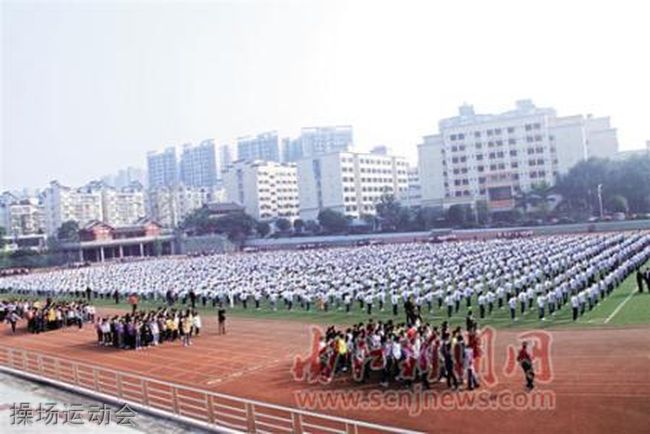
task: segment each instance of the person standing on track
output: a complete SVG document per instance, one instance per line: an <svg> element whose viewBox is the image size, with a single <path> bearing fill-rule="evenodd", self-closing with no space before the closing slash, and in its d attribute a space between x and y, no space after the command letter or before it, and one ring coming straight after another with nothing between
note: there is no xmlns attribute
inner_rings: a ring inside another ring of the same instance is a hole
<svg viewBox="0 0 650 434"><path fill-rule="evenodd" d="M534 380L535 374L533 368L532 361L532 357L527 349L528 342L524 341L517 357L517 361L521 366L525 376L526 380L526 387L530 392L534 387Z"/></svg>
<svg viewBox="0 0 650 434"><path fill-rule="evenodd" d="M136 310L137 312L138 300L138 296L136 293L132 293L129 297L128 300L132 307L132 314L135 314Z"/></svg>
<svg viewBox="0 0 650 434"><path fill-rule="evenodd" d="M12 310L6 318L9 323L10 323L12 332L14 335L16 332L16 324L20 317L16 311Z"/></svg>
<svg viewBox="0 0 650 434"><path fill-rule="evenodd" d="M218 334L221 335L225 335L226 333L226 312L225 308L221 305L219 308L218 313Z"/></svg>

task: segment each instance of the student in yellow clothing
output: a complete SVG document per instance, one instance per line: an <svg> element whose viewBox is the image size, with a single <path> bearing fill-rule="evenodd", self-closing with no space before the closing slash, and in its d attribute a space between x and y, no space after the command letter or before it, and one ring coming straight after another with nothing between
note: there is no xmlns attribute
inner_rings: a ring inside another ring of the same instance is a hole
<svg viewBox="0 0 650 434"><path fill-rule="evenodd" d="M52 329L56 328L56 312L54 308L50 308L47 313L47 315L48 329Z"/></svg>
<svg viewBox="0 0 650 434"><path fill-rule="evenodd" d="M166 321L166 326L168 335L167 336L167 340L171 339L173 341L176 339L177 335L177 325L173 319L169 317Z"/></svg>
<svg viewBox="0 0 650 434"><path fill-rule="evenodd" d="M337 370L347 371L348 361L348 351L347 344L344 337L342 333L340 333L337 338L336 343L336 347L338 355L336 366Z"/></svg>
<svg viewBox="0 0 650 434"><path fill-rule="evenodd" d="M183 346L187 346L191 345L191 338L192 320L191 315L187 315L181 319L181 326L183 330L183 334L182 339Z"/></svg>

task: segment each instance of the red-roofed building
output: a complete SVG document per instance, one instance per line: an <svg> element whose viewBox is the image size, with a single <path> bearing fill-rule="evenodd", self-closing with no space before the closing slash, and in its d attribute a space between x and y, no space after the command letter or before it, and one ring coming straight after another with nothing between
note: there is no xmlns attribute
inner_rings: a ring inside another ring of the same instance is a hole
<svg viewBox="0 0 650 434"><path fill-rule="evenodd" d="M161 225L149 219L140 219L135 224L128 226L114 227L98 220L91 221L79 230L79 243L68 243L63 246L67 251L76 251L80 261L102 262L108 259L121 259L127 257L140 257L174 254L174 236L170 234L163 234Z"/></svg>

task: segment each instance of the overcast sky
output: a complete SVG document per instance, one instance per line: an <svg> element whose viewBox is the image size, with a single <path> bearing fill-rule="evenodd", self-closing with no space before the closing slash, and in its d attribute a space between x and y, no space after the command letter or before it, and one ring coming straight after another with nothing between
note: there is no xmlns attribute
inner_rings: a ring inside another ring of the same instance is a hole
<svg viewBox="0 0 650 434"><path fill-rule="evenodd" d="M301 126L353 124L356 144L363 150L382 143L414 160L421 135L436 133L438 119L455 115L462 102L472 103L479 112L510 110L516 99L531 98L538 105L555 107L560 115L587 113L610 116L618 131L622 149L640 148L650 137L650 69L648 13L642 1L425 1L246 1L198 2L102 1L3 1L2 6L2 130L0 188L44 187L52 178L74 186L127 166L144 167L146 151L214 137L217 143L232 143L238 136L276 129L282 134L295 134Z"/></svg>

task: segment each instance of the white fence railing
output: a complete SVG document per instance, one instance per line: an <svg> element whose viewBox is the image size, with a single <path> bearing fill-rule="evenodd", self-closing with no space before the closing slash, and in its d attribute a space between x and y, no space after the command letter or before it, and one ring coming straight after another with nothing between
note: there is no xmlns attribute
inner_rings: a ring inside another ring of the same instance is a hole
<svg viewBox="0 0 650 434"><path fill-rule="evenodd" d="M198 422L202 426L254 433L312 433L335 434L392 433L415 433L411 431L305 411L227 395L175 384L134 374L69 360L26 350L0 346L0 370L4 367L40 378L109 396L159 412Z"/></svg>

